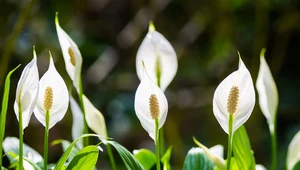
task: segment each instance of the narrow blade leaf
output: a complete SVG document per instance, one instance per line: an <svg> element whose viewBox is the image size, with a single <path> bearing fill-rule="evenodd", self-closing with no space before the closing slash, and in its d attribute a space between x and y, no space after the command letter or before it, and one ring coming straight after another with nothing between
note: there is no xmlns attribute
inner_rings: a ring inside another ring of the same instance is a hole
<svg viewBox="0 0 300 170"><path fill-rule="evenodd" d="M124 163L127 168L127 169L140 170L144 170L143 166L139 163L131 153L124 147L118 143L114 141L106 141L105 144L111 144L118 152L122 159Z"/></svg>
<svg viewBox="0 0 300 170"><path fill-rule="evenodd" d="M94 136L98 137L98 135L92 134L85 134L83 135L75 140L75 141L72 142L68 148L61 157L57 163L57 164L54 169L55 170L61 170L63 166L67 160L74 146L78 141L79 140L82 138L87 137Z"/></svg>
<svg viewBox="0 0 300 170"><path fill-rule="evenodd" d="M0 167L2 167L2 152L3 150L2 145L4 137L5 132L6 118L8 102L9 95L10 83L10 78L11 74L21 65L18 65L17 67L12 70L8 73L6 78L5 81L4 91L2 103L2 106L0 118Z"/></svg>

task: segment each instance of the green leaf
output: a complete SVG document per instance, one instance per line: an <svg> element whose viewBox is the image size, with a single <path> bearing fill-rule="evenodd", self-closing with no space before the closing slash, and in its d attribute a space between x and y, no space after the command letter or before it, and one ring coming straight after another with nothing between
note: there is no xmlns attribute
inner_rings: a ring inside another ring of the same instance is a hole
<svg viewBox="0 0 300 170"><path fill-rule="evenodd" d="M300 170L300 161L298 162L297 162L293 168L293 170Z"/></svg>
<svg viewBox="0 0 300 170"><path fill-rule="evenodd" d="M82 138L93 136L99 137L97 136L99 135L91 134L85 134L81 136L72 142L68 148L61 157L57 163L57 164L54 169L55 170L61 170L68 158L74 146L78 141L79 140Z"/></svg>
<svg viewBox="0 0 300 170"><path fill-rule="evenodd" d="M241 126L240 128L235 131L233 138L233 154L237 165L239 169L255 170L255 162L253 154L251 148L248 136L246 130L244 126Z"/></svg>
<svg viewBox="0 0 300 170"><path fill-rule="evenodd" d="M170 160L172 151L172 146L170 146L165 153L161 159L162 163L163 161L164 170L171 170Z"/></svg>
<svg viewBox="0 0 300 170"><path fill-rule="evenodd" d="M72 143L66 140L58 139L60 140L56 140L52 142L52 145L60 144L61 142L63 151L64 153L68 148L70 145ZM71 161L76 155L79 151L79 150L76 146L76 144L72 149L68 158L68 161Z"/></svg>
<svg viewBox="0 0 300 170"><path fill-rule="evenodd" d="M19 158L19 139L15 137L6 137L4 141L3 142L3 148L5 153L10 161L11 164L17 163ZM37 167L42 167L39 165L43 165L43 159L41 155L36 151L27 145L25 144L23 144L23 151L24 155L23 156L24 160L27 160L24 163L24 168L29 167L31 167L35 169L40 169Z"/></svg>
<svg viewBox="0 0 300 170"><path fill-rule="evenodd" d="M68 165L66 170L77 170L81 169L88 170L93 170L97 162L99 151L99 149L95 146L87 146L78 152L77 154L72 160L69 165Z"/></svg>
<svg viewBox="0 0 300 170"><path fill-rule="evenodd" d="M11 74L21 65L18 65L17 67L12 70L8 73L6 78L5 81L4 91L3 95L2 106L0 117L0 167L2 167L2 155L3 147L2 145L5 133L6 118L8 102L9 97L10 83L10 78Z"/></svg>
<svg viewBox="0 0 300 170"><path fill-rule="evenodd" d="M203 150L204 149L202 149L198 147L192 147L194 148L190 149L185 159L184 164L183 170L214 170L215 166L213 162L208 158Z"/></svg>
<svg viewBox="0 0 300 170"><path fill-rule="evenodd" d="M118 152L122 159L124 163L127 168L127 169L138 170L144 170L144 168L143 167L127 149L118 143L114 141L106 141L105 144L108 145L106 144L111 144Z"/></svg>
<svg viewBox="0 0 300 170"><path fill-rule="evenodd" d="M155 165L156 161L156 155L152 152L149 150L145 149L142 149L138 150L134 150L133 152L134 156L138 161L144 168L145 170L149 170Z"/></svg>

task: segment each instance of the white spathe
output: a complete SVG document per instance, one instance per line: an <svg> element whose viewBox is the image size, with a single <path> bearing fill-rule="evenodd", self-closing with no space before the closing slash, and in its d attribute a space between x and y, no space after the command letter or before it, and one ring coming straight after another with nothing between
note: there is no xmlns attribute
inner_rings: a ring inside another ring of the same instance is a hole
<svg viewBox="0 0 300 170"><path fill-rule="evenodd" d="M46 124L46 111L44 107L45 91L47 87L51 87L53 94L53 101L51 109L49 111L50 118L49 121L49 129L50 129L59 121L64 117L68 108L69 100L69 95L68 90L64 81L57 71L54 65L52 57L50 52L50 60L49 67L45 74L44 74L40 80L39 84L39 88L37 104L34 110L34 113L37 119L45 126Z"/></svg>
<svg viewBox="0 0 300 170"><path fill-rule="evenodd" d="M146 65L148 74L151 80L157 84L158 82L157 75L157 71L160 70L160 87L164 92L173 79L177 71L178 65L177 57L175 51L170 43L163 35L156 31L155 31L154 27L151 23L149 26L149 30L138 50L136 58L136 68L137 74L140 80L142 80L144 71L142 64L141 64L143 60Z"/></svg>
<svg viewBox="0 0 300 170"><path fill-rule="evenodd" d="M27 64L24 69L18 82L18 84L16 92L16 99L14 105L14 110L17 118L19 121L19 107L21 106L23 130L28 126L31 117L34 109L36 105L37 98L39 86L39 75L37 65L37 59L35 50L33 50L33 58L30 63Z"/></svg>
<svg viewBox="0 0 300 170"><path fill-rule="evenodd" d="M65 63L66 70L70 77L73 82L73 84L79 94L79 84L81 71L82 63L82 57L80 52L76 44L75 43L65 31L60 27L58 19L58 14L56 14L55 22L56 26L57 33L59 41L62 51L63 56ZM75 62L75 65L73 65L72 61ZM71 52L73 56L70 55Z"/></svg>
<svg viewBox="0 0 300 170"><path fill-rule="evenodd" d="M90 129L92 129L99 137L102 142L105 142L107 138L107 132L106 125L104 117L100 111L95 107L85 95L83 95L83 101L85 109L85 117L88 125Z"/></svg>
<svg viewBox="0 0 300 170"><path fill-rule="evenodd" d="M74 142L77 138L78 138L84 134L84 119L83 114L81 110L81 109L78 104L72 96L70 96L70 106L73 118L72 127L72 138ZM83 143L81 138L76 144L79 149L82 149L83 147Z"/></svg>
<svg viewBox="0 0 300 170"><path fill-rule="evenodd" d="M263 49L260 56L260 66L258 76L256 83L256 87L258 92L259 98L259 104L262 111L262 112L266 118L270 127L273 127L276 119L276 115L278 103L278 93L276 85L271 73L271 72L267 63L264 56L265 50Z"/></svg>
<svg viewBox="0 0 300 170"><path fill-rule="evenodd" d="M139 85L136 92L135 97L135 101L134 105L136 114L141 123L142 127L148 132L150 137L154 140L155 140L155 119L152 118L150 111L149 99L152 94L155 94L157 98L159 106L159 117L158 115L159 128L161 128L165 122L168 110L168 103L166 98L163 92L151 79L146 71L145 67L144 70L144 74L142 80Z"/></svg>
<svg viewBox="0 0 300 170"><path fill-rule="evenodd" d="M289 145L287 155L287 168L288 170L292 170L296 164L300 161L300 131L298 131L296 135L293 138L290 144Z"/></svg>
<svg viewBox="0 0 300 170"><path fill-rule="evenodd" d="M225 78L218 86L214 94L213 101L213 111L216 118L219 123L223 129L228 135L229 131L229 114L227 108L228 97L231 89L234 86L238 87L239 91L239 96L237 105L237 109L233 115L233 133L242 125L247 121L251 114L253 110L255 102L255 93L253 84L252 79L250 73L244 64L240 56L239 58L239 70L235 71Z"/></svg>

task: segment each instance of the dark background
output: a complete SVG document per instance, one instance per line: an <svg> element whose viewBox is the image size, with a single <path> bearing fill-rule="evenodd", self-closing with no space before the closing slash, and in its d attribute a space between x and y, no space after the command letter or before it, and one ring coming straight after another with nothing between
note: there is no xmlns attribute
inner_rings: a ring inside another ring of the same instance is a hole
<svg viewBox="0 0 300 170"><path fill-rule="evenodd" d="M282 170L285 165L287 147L294 134L300 129L300 81L299 72L300 18L300 1L294 0L257 0L253 1L241 0L209 1L181 0L154 0L150 1L130 0L79 0L71 1L49 0L22 1L14 0L0 0L0 95L3 95L3 80L8 71L20 63L23 65L12 75L9 108L7 116L6 136L18 136L18 124L13 109L13 105L17 83L23 68L32 58L32 45L36 46L40 76L48 69L48 51L52 52L57 69L70 87L71 82L66 72L62 55L57 36L54 22L55 12L59 12L60 25L72 38L77 44L83 57L83 66L82 71L84 92L96 107L104 114L110 136L130 150L141 148L154 149L153 141L141 126L133 108L135 91L139 83L135 69L135 59L138 48L146 34L149 20L153 20L157 31L161 33L171 42L178 56L179 65L177 74L166 91L166 95L169 103L169 111L165 126L167 144L173 146L172 161L173 169L181 169L186 154L190 148L195 146L192 140L193 135L208 148L219 143L227 147L227 136L214 117L212 110L212 102L213 94L218 84L229 74L238 68L238 61L237 50L241 53L243 61L250 71L255 84L259 66L259 54L262 47L267 47L266 58L275 79L279 93L278 124L278 165ZM271 147L268 126L257 103L250 118L245 124L257 162L269 168L271 156ZM44 130L42 126L33 115L29 126L25 131L24 142L43 154L43 140ZM64 139L71 140L71 133L72 117L69 111L62 121L50 130L50 142L56 139ZM60 146L54 146L49 149L50 158L48 162L53 163L58 160L62 153ZM103 169L109 169L108 159L105 151L99 155L98 168ZM116 154L118 164L122 166L122 162ZM21 10L23 18L17 23ZM95 143L99 142L94 138Z"/></svg>

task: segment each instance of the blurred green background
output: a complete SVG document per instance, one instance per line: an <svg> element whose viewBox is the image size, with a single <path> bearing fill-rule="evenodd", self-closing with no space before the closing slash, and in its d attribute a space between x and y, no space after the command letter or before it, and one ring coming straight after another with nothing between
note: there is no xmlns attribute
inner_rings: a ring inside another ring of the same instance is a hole
<svg viewBox="0 0 300 170"><path fill-rule="evenodd" d="M212 110L212 100L214 91L219 83L229 74L238 68L238 60L237 51L239 51L255 82L258 73L260 49L267 47L266 58L278 87L279 93L278 126L278 169L283 169L285 165L287 147L294 134L300 129L300 79L299 73L300 37L300 1L294 0L257 0L253 1L241 0L213 0L209 1L179 0L151 0L147 1L133 0L77 0L71 1L49 0L0 0L0 95L3 95L3 80L8 71L20 63L23 65L12 75L9 107L7 119L6 136L18 136L18 124L13 109L13 105L17 83L23 68L32 58L32 45L36 46L40 77L48 69L48 51L52 52L57 69L70 87L71 83L64 67L64 63L56 32L54 20L55 12L59 12L60 25L73 39L77 44L83 57L83 68L82 72L84 87L84 92L96 107L104 114L110 136L131 151L142 147L154 150L154 145L152 140L141 126L133 108L135 91L139 83L135 68L135 59L138 48L147 32L148 22L153 19L157 31L161 33L171 42L178 56L179 65L177 74L166 91L166 95L169 103L169 111L165 125L166 143L173 146L172 163L174 169L181 169L186 154L191 147L195 146L192 140L193 135L208 148L219 143L227 147L227 136L214 117ZM271 154L270 136L267 123L259 108L257 103L251 117L245 124L251 143L257 163L262 164L269 169ZM44 129L33 115L29 126L25 131L24 141L42 154ZM62 121L50 130L50 142L56 139L64 139L71 140L72 115L69 111ZM49 148L49 163L55 163L62 154L61 146L54 146ZM106 152L99 155L98 169L110 169ZM118 164L122 167L122 160L116 155ZM94 143L99 142L95 138Z"/></svg>

